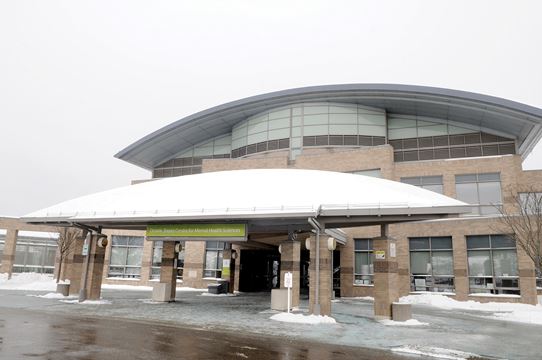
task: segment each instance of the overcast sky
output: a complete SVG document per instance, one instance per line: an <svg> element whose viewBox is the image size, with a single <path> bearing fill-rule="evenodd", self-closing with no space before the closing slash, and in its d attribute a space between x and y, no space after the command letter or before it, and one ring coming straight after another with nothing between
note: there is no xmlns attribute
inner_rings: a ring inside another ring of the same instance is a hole
<svg viewBox="0 0 542 360"><path fill-rule="evenodd" d="M3 0L0 6L0 215L21 215L74 197L129 184L130 180L150 177L150 173L113 157L115 153L151 132L187 115L225 102L272 91L312 85L347 83L395 83L435 86L482 93L517 101L542 108L542 2L538 1L276 1L84 1L45 1ZM542 143L523 164L525 168L542 168Z"/></svg>

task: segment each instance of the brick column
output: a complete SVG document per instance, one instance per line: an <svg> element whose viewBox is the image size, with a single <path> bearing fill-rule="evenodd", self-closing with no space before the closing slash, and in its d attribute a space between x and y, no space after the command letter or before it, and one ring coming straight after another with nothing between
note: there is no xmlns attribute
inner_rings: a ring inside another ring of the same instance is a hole
<svg viewBox="0 0 542 360"><path fill-rule="evenodd" d="M467 256L467 252L465 236L461 234L454 234L452 238L453 254L454 276L454 284L455 300L464 301L468 300L469 286Z"/></svg>
<svg viewBox="0 0 542 360"><path fill-rule="evenodd" d="M12 273L16 250L16 244L17 240L18 230L11 229L7 229L6 234L4 247L2 257L2 262L0 266L0 273L7 273L10 280Z"/></svg>
<svg viewBox="0 0 542 360"><path fill-rule="evenodd" d="M70 281L69 294L72 295L78 295L80 290L81 284L81 278L83 270L83 264L84 256L82 255L82 251L84 243L84 238L82 237L76 240L73 247L73 250L70 255L69 258L67 270L67 277Z"/></svg>
<svg viewBox="0 0 542 360"><path fill-rule="evenodd" d="M536 305L538 302L536 284L536 276L534 264L530 257L529 257L521 247L517 246L517 253L518 269L520 293L521 297L521 302L524 303Z"/></svg>
<svg viewBox="0 0 542 360"><path fill-rule="evenodd" d="M373 291L374 299L374 316L376 320L385 319L390 319L392 316L392 303L398 301L398 266L396 254L396 241L388 236L387 231L387 225L382 225L382 236L373 239L374 263L374 287Z"/></svg>
<svg viewBox="0 0 542 360"><path fill-rule="evenodd" d="M310 236L310 246L309 285L309 313L317 315L331 315L331 296L332 288L331 265L331 256L332 252L327 249L327 240L328 236L324 236L320 235L319 265L319 285L316 281L316 236ZM316 305L316 287L318 286L319 311Z"/></svg>
<svg viewBox="0 0 542 360"><path fill-rule="evenodd" d="M87 300L99 300L101 296L101 290L105 253L105 247L101 247L97 244L100 237L98 234L93 234L90 242L89 253L89 258L86 287ZM81 283L82 285L84 278L84 274L82 274Z"/></svg>
<svg viewBox="0 0 542 360"><path fill-rule="evenodd" d="M235 279L235 259L232 259L232 249L224 249L223 252L223 264L221 276L222 280L228 281L228 293L234 293ZM229 265L226 264L229 262Z"/></svg>
<svg viewBox="0 0 542 360"><path fill-rule="evenodd" d="M285 289L284 284L284 276L286 272L292 272L292 286L291 295L292 293L291 304L292 307L299 307L300 278L300 242L290 240L281 243L281 251L280 274L280 284L282 289Z"/></svg>
<svg viewBox="0 0 542 360"><path fill-rule="evenodd" d="M160 283L167 283L171 284L170 301L175 301L176 293L176 278L177 272L175 266L175 260L176 256L175 249L175 241L164 241L163 244L162 257L160 273Z"/></svg>

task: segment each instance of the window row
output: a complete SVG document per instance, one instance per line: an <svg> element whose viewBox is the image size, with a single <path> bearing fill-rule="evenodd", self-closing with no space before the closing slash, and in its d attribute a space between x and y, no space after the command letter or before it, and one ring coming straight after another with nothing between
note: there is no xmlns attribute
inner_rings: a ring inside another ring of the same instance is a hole
<svg viewBox="0 0 542 360"><path fill-rule="evenodd" d="M120 236L112 235L111 251L108 277L128 278L141 279L141 272L144 238L140 236ZM204 272L203 276L207 278L221 278L223 251L227 244L223 242L213 241L207 241L204 262ZM162 256L163 244L162 240L153 242L153 248L150 279L159 279ZM177 278L181 280L183 276L185 252L183 241L182 249L177 255L175 266L177 270Z"/></svg>
<svg viewBox="0 0 542 360"><path fill-rule="evenodd" d="M513 139L510 139L494 135L481 132L474 133L451 135L419 137L399 139L394 140L390 139L389 144L396 150L412 149L425 148L444 147L466 145L471 145L497 143L513 143Z"/></svg>
<svg viewBox="0 0 542 360"><path fill-rule="evenodd" d="M290 141L287 137L282 139L272 140L262 142L255 144L240 147L233 150L231 156L233 158L241 157L250 154L268 151L285 149L289 149L290 145Z"/></svg>
<svg viewBox="0 0 542 360"><path fill-rule="evenodd" d="M327 146L331 145L338 146L376 146L385 144L385 137L381 136L347 135L323 135L319 136L303 136L303 146L311 147L312 146Z"/></svg>
<svg viewBox="0 0 542 360"><path fill-rule="evenodd" d="M476 235L466 237L469 289L469 293L502 294L520 294L517 257L515 242L509 237L505 235ZM410 291L455 292L455 283L452 238L447 236L444 237L415 237L409 239L410 259ZM354 285L368 285L373 284L374 268L373 244L371 239L355 239L354 280Z"/></svg>
<svg viewBox="0 0 542 360"><path fill-rule="evenodd" d="M430 160L438 159L459 158L470 157L489 156L515 154L515 145L512 143L508 143L504 144L461 147L451 147L430 149L401 151L394 151L394 162Z"/></svg>

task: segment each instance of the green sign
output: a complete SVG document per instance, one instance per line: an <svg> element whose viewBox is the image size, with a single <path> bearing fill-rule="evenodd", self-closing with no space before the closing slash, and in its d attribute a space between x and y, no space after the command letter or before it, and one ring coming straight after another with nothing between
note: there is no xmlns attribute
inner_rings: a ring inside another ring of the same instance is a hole
<svg viewBox="0 0 542 360"><path fill-rule="evenodd" d="M159 238L169 237L174 238L183 238L197 240L217 239L246 240L246 224L167 224L165 225L148 225L147 227L146 236Z"/></svg>

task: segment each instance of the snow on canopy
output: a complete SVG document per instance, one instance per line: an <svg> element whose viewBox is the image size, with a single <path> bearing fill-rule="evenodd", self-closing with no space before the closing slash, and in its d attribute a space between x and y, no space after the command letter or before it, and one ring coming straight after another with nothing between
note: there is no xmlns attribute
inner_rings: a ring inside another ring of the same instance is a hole
<svg viewBox="0 0 542 360"><path fill-rule="evenodd" d="M84 219L131 219L144 218L161 219L226 218L290 216L309 216L345 214L366 215L425 214L459 213L468 211L467 204L437 193L410 185L383 179L354 174L314 170L280 169L253 169L215 172L168 178L122 187L77 198L31 213L23 217L26 221L77 220Z"/></svg>

